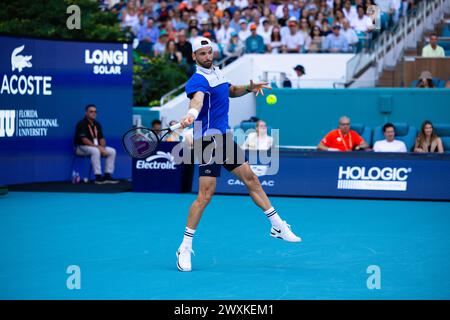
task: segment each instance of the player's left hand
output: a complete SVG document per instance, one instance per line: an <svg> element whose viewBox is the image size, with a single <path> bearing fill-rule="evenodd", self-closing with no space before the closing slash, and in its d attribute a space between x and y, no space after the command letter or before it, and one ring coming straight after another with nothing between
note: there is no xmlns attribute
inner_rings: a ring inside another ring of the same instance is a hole
<svg viewBox="0 0 450 320"><path fill-rule="evenodd" d="M256 97L260 92L262 96L263 95L264 95L263 89L266 89L271 90L272 88L268 85L269 83L267 82L255 83L251 80L250 79L250 84L248 88L250 90L255 93L256 93Z"/></svg>

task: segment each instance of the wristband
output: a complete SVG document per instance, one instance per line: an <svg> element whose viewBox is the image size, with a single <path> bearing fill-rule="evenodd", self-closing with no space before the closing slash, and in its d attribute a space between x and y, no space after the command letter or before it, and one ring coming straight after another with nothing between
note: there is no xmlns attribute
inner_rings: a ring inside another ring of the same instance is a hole
<svg viewBox="0 0 450 320"><path fill-rule="evenodd" d="M197 109L193 108L192 108L188 110L188 114L192 115L193 117L194 115L194 120L197 119L198 115L199 115L199 111Z"/></svg>

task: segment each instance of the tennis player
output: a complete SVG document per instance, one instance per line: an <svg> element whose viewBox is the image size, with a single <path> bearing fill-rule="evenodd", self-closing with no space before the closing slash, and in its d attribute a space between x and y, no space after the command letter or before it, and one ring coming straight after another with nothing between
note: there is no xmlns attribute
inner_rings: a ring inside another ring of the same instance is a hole
<svg viewBox="0 0 450 320"><path fill-rule="evenodd" d="M282 220L272 205L262 187L258 178L253 172L245 158L245 154L233 139L232 133L228 131L229 98L240 97L248 93L264 94L262 89L271 89L266 83L254 83L244 86L234 86L229 83L218 68L213 66L213 51L211 41L203 37L198 37L193 44L193 57L196 62L197 69L188 82L185 89L190 101L188 114L180 120L184 128L194 123L194 152L199 162L199 190L197 198L191 205L182 243L176 253L177 259L177 266L180 271L191 271L191 265L192 241L203 212L213 196L216 186L216 178L220 176L221 166L235 175L245 184L253 201L262 209L272 225L269 235L291 242L300 242L301 238L295 235L288 224Z"/></svg>

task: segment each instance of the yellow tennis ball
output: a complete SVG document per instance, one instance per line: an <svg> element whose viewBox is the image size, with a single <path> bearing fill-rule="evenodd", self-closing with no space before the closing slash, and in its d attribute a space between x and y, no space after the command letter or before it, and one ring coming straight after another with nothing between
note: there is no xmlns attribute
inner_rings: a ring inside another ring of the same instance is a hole
<svg viewBox="0 0 450 320"><path fill-rule="evenodd" d="M267 96L266 100L267 104L272 105L277 103L277 97L273 94L271 94Z"/></svg>

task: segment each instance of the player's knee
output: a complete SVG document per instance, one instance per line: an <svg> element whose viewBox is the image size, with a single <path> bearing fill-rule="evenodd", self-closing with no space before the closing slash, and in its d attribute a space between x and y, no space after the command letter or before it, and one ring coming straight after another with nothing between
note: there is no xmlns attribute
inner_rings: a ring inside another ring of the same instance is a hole
<svg viewBox="0 0 450 320"><path fill-rule="evenodd" d="M205 206L209 204L212 198L213 194L213 192L208 190L209 191L202 192L198 194L197 201L201 204L199 205Z"/></svg>
<svg viewBox="0 0 450 320"><path fill-rule="evenodd" d="M256 187L260 185L259 180L255 173L254 173L251 171L246 175L245 180L246 185L250 187Z"/></svg>
<svg viewBox="0 0 450 320"><path fill-rule="evenodd" d="M92 149L91 153L91 157L98 158L100 158L101 155L99 149L97 148L93 149Z"/></svg>

